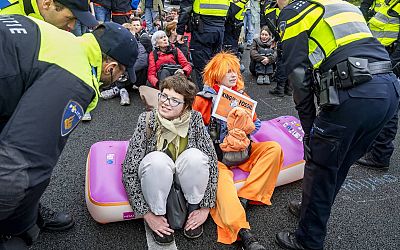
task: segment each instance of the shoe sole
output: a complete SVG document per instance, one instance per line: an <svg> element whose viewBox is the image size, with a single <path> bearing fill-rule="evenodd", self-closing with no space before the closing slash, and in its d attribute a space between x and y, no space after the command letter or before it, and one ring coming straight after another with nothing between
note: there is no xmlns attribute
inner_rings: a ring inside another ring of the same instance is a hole
<svg viewBox="0 0 400 250"><path fill-rule="evenodd" d="M191 236L187 235L185 229L183 232L184 236L190 239L195 239L200 237L200 235L201 237L204 231L203 229L200 234L195 236Z"/></svg>
<svg viewBox="0 0 400 250"><path fill-rule="evenodd" d="M389 167L376 167L360 164L362 163L357 163L356 161L355 165L357 165L357 166L373 170L380 171L388 171L389 169Z"/></svg>
<svg viewBox="0 0 400 250"><path fill-rule="evenodd" d="M73 227L75 223L75 221L72 221L71 223L62 227L52 227L46 226L42 228L41 229L45 231L64 231L69 229Z"/></svg>

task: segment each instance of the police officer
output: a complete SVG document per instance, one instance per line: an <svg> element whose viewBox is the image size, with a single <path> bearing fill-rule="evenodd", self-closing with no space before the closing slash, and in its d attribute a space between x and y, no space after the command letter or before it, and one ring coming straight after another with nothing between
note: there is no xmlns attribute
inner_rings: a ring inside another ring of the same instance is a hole
<svg viewBox="0 0 400 250"><path fill-rule="evenodd" d="M227 18L225 24L224 40L223 45L236 54L238 53L238 43L241 31L243 26L244 14L247 8L247 4L248 0L247 1L243 0L231 0L227 15Z"/></svg>
<svg viewBox="0 0 400 250"><path fill-rule="evenodd" d="M201 91L203 87L202 77L201 74L208 61L217 53L222 50L224 31L224 27L227 14L230 4L230 0L182 0L180 3L180 13L176 31L178 35L177 38L178 43L184 44L184 32L187 27L191 26L191 37L190 46L192 61L193 62L196 75L196 83Z"/></svg>
<svg viewBox="0 0 400 250"><path fill-rule="evenodd" d="M88 1L76 0L0 0L0 15L9 14L17 14L29 16L48 22L61 29L67 30L71 30L75 27L76 18L85 26L93 28L99 24L89 11L89 6Z"/></svg>
<svg viewBox="0 0 400 250"><path fill-rule="evenodd" d="M384 3L385 0L362 0L360 4L360 9L364 16L367 21L373 16L375 15L375 14L378 10Z"/></svg>
<svg viewBox="0 0 400 250"><path fill-rule="evenodd" d="M390 56L392 64L395 68L394 71L399 78L400 74L400 43L399 39L400 35L400 5L399 0L386 0L375 15L369 20L368 24L374 37L384 45ZM363 166L379 170L389 170L390 160L394 150L393 141L397 133L398 123L398 109L391 120L383 128L365 155L357 161L357 164Z"/></svg>
<svg viewBox="0 0 400 250"><path fill-rule="evenodd" d="M398 106L400 88L397 78L393 73L389 56L386 50L371 34L360 10L352 4L339 0L298 1L278 0L278 4L281 9L278 25L282 40L282 61L294 90L293 96L305 134L304 139L305 163L301 209L298 203L291 203L292 211L297 211L300 217L297 232L281 232L276 235L276 242L282 247L288 249L322 249L326 232L327 223L334 200L344 181L351 165L366 152L367 148L383 127L392 117ZM317 89L319 112L316 116L313 88ZM313 68L318 84L314 86L310 69Z"/></svg>
<svg viewBox="0 0 400 250"><path fill-rule="evenodd" d="M100 26L92 33L88 33L78 38L47 23L34 18L17 15L0 15L0 88L0 248L9 246L16 242L30 245L36 240L40 229L55 230L64 230L73 226L74 222L71 216L64 213L56 213L47 208L44 212L38 213L40 198L49 183L52 171L65 145L70 134L80 121L85 110L93 110L97 104L99 89L99 81L108 84L118 79L127 69L130 74L134 74L133 67L138 53L136 39L128 30L115 23L108 23Z"/></svg>

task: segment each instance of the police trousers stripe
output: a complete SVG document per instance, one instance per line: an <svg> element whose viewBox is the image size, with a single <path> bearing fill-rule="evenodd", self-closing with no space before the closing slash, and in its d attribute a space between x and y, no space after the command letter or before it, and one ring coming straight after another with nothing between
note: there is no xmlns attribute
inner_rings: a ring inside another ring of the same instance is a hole
<svg viewBox="0 0 400 250"><path fill-rule="evenodd" d="M350 35L357 33L370 33L370 32L369 28L364 24L366 23L352 22L348 22L350 23L345 23L337 25L332 27L335 39L339 39L344 37Z"/></svg>
<svg viewBox="0 0 400 250"><path fill-rule="evenodd" d="M222 4L200 4L200 9L208 9L223 10L228 10L229 6Z"/></svg>
<svg viewBox="0 0 400 250"><path fill-rule="evenodd" d="M399 32L389 31L377 31L371 30L372 33L375 38L386 38L397 39L397 38L399 34Z"/></svg>

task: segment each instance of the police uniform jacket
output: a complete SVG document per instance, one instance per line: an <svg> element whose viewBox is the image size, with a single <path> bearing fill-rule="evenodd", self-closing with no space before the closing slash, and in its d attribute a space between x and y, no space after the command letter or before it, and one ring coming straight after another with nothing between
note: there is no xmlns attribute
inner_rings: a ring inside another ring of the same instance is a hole
<svg viewBox="0 0 400 250"><path fill-rule="evenodd" d="M201 19L204 25L204 32L211 32L219 29L224 26L228 9L230 4L228 0L182 0L180 4L180 12L176 31L178 35L183 35L186 29L186 27L190 25L190 21L192 14L201 16Z"/></svg>
<svg viewBox="0 0 400 250"><path fill-rule="evenodd" d="M293 1L282 10L279 16L278 23L278 28L280 33L282 46L282 64L288 74L288 78L294 88L294 92L293 96L303 128L306 134L310 132L316 113L312 88L312 77L310 69L318 69L322 72L326 72L340 62L344 61L349 57L358 57L367 58L369 62L384 61L390 60L384 47L374 38L370 32L363 16L357 7L344 1L332 0L320 0L318 1Z"/></svg>
<svg viewBox="0 0 400 250"><path fill-rule="evenodd" d="M46 134L24 134L23 129L18 130L20 135L12 134L13 140L4 136L9 133L3 129L0 140L0 147L5 147L9 156L14 162L10 163L14 170L19 169L26 172L28 177L27 183L20 185L34 186L50 178L51 173L66 142L67 136L76 126L86 110L90 111L96 106L98 98L98 81L101 71L102 60L100 47L93 35L89 34L79 40L72 34L61 30L56 27L38 19L19 15L2 15L0 19L0 77L0 119L11 122L11 118L15 110L21 109L20 100L28 98L35 100L41 99L47 100L45 105L37 110L32 111L25 117L19 117L19 123L13 126L33 126L30 124L36 124L35 119L44 114L51 124L41 124L46 127ZM53 96L65 96L69 93L73 93L81 102L70 100L61 101L49 96L46 86L53 86L58 84L60 91ZM18 136L23 137L24 145L19 144ZM7 168L7 163L1 162L1 169ZM17 177L7 174L11 179Z"/></svg>

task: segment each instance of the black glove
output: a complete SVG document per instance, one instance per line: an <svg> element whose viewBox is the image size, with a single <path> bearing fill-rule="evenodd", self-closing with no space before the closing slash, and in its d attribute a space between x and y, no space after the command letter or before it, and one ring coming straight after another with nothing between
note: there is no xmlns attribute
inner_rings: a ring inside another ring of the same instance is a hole
<svg viewBox="0 0 400 250"><path fill-rule="evenodd" d="M309 144L310 142L310 136L309 134L305 134L303 138L303 142L304 156L304 160L307 161L311 160L311 149Z"/></svg>

